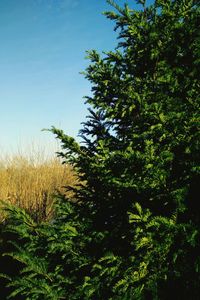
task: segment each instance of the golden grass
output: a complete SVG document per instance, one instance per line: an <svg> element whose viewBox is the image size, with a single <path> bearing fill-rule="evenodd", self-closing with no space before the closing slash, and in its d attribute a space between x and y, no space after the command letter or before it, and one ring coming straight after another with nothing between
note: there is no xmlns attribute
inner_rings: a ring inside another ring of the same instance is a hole
<svg viewBox="0 0 200 300"><path fill-rule="evenodd" d="M33 155L30 157L26 157L23 155L18 154L18 155L0 159L0 199L8 201L25 209L35 216L37 220L41 220L48 219L53 214L52 206L53 198L57 191L63 193L67 196L71 196L66 191L64 187L69 185L73 186L77 183L77 179L70 165L62 165L59 159L54 157L46 159L40 155ZM3 216L0 219L2 220Z"/></svg>

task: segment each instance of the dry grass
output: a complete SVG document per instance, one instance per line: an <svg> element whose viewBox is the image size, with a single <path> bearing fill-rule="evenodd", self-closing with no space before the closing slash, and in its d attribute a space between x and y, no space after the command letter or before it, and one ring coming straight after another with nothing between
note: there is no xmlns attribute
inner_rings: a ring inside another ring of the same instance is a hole
<svg viewBox="0 0 200 300"><path fill-rule="evenodd" d="M46 159L40 153L33 154L29 157L19 154L15 156L0 158L0 199L8 201L29 211L38 220L48 219L53 213L52 207L53 197L58 191L67 195L67 193L64 186L70 185L74 186L77 182L77 180L71 166L66 165L62 165L58 158L55 157Z"/></svg>

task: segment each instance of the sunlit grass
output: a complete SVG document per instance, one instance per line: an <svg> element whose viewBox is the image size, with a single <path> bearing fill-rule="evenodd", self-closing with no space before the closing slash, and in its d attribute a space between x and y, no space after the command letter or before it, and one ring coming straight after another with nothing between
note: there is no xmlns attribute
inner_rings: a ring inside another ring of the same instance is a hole
<svg viewBox="0 0 200 300"><path fill-rule="evenodd" d="M52 204L54 195L59 192L69 196L66 191L65 186L69 185L73 186L78 182L71 166L62 164L61 162L56 156L52 157L47 157L40 151L34 151L31 149L30 153L26 155L18 153L17 155L4 156L0 160L0 200L10 201L13 204L17 205L27 210L38 220L49 219L52 215L53 211ZM0 221L4 219L1 211Z"/></svg>

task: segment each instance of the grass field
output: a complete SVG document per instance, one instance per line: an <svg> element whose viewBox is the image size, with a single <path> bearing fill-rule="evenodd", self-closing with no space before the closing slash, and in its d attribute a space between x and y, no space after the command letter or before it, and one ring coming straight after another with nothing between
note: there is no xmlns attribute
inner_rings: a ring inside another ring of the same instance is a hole
<svg viewBox="0 0 200 300"><path fill-rule="evenodd" d="M67 193L64 187L68 185L76 185L77 180L71 166L61 164L60 160L54 156L47 158L40 153L33 153L29 156L24 156L23 154L11 155L0 159L0 199L3 200L9 201L14 204L26 209L38 220L47 219L52 215L52 200L57 191L64 193L67 197ZM0 220L5 219L1 211L1 215Z"/></svg>

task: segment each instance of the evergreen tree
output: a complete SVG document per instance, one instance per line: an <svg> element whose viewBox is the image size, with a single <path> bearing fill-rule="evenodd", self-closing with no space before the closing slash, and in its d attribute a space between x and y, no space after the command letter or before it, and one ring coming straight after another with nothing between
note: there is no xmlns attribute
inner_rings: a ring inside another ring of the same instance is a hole
<svg viewBox="0 0 200 300"><path fill-rule="evenodd" d="M200 83L199 79L200 49L200 13L198 0L156 0L154 4L146 7L145 0L138 0L139 10L130 9L127 4L122 8L112 1L107 1L114 6L114 12L105 12L106 16L115 22L119 37L119 43L115 51L106 52L101 56L95 50L87 52L91 63L84 73L92 85L92 97L86 97L86 102L90 105L89 114L80 132L82 143L78 143L62 131L53 127L51 130L61 142L63 150L59 155L67 162L73 165L79 176L81 184L74 189L75 197L67 202L60 197L57 202L55 219L49 224L36 224L25 212L7 205L12 225L8 225L7 230L13 231L22 239L21 246L16 244L16 252L9 255L23 263L21 274L8 285L13 288L12 296L20 295L27 299L93 299L97 300L162 299L199 299L200 289L200 214L198 209L199 173L199 105Z"/></svg>

